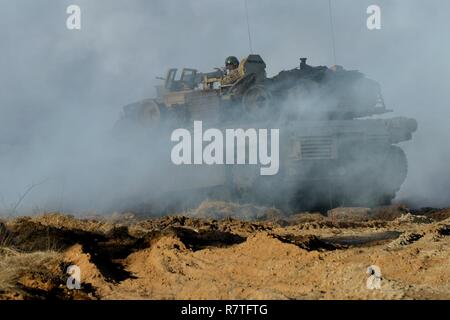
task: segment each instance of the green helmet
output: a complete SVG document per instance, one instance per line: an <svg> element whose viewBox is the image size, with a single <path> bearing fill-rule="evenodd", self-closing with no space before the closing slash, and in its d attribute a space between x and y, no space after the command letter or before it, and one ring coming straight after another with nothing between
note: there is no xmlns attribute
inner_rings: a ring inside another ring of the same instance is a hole
<svg viewBox="0 0 450 320"><path fill-rule="evenodd" d="M226 59L225 64L226 67L231 66L238 66L239 64L239 60L234 56L230 56Z"/></svg>

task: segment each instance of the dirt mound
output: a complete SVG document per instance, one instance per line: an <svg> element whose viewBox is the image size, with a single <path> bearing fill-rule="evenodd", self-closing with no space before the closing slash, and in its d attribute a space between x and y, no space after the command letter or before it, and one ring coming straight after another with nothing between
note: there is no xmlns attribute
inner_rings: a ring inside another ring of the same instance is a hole
<svg viewBox="0 0 450 320"><path fill-rule="evenodd" d="M371 209L369 208L336 208L327 212L327 216L334 221L341 220L361 221L365 221L369 220Z"/></svg>
<svg viewBox="0 0 450 320"><path fill-rule="evenodd" d="M71 265L75 265L79 267L81 271L82 283L82 287L81 291L88 292L92 294L88 296L93 298L107 294L111 289L111 284L106 281L104 277L95 263L93 263L93 260L90 254L83 251L83 247L78 244L71 247L64 252L64 268L67 272L67 268Z"/></svg>
<svg viewBox="0 0 450 320"><path fill-rule="evenodd" d="M257 206L249 204L242 204L220 201L204 201L194 210L188 212L188 215L193 217L218 219L235 218L246 221L255 220L275 220L285 217L278 209Z"/></svg>
<svg viewBox="0 0 450 320"><path fill-rule="evenodd" d="M185 247L195 251L210 247L226 247L232 245L241 243L245 241L245 238L233 233L220 231L221 230L207 230L203 229L197 230L189 228L176 226L171 226L159 231L153 231L144 236L144 242L150 246L154 243L165 237L172 237L177 239L182 242Z"/></svg>
<svg viewBox="0 0 450 320"><path fill-rule="evenodd" d="M439 225L436 229L435 231L438 235L443 236L450 236L450 225Z"/></svg>
<svg viewBox="0 0 450 320"><path fill-rule="evenodd" d="M394 222L398 224L413 223L428 224L433 222L433 219L429 218L425 216L413 215L409 213L405 214L404 213L401 217L397 218Z"/></svg>
<svg viewBox="0 0 450 320"><path fill-rule="evenodd" d="M320 213L312 213L306 212L304 213L298 213L285 218L287 225L294 225L307 223L311 223L322 222L326 220L326 216L325 216Z"/></svg>
<svg viewBox="0 0 450 320"><path fill-rule="evenodd" d="M450 218L450 209L425 208L423 208L416 210L412 210L411 212L416 215L421 215L426 216L436 221L442 221L447 219Z"/></svg>
<svg viewBox="0 0 450 320"><path fill-rule="evenodd" d="M131 235L139 237L139 236L143 236L149 232L164 230L171 227L179 227L190 228L197 231L203 230L208 231L218 230L219 231L232 233L245 236L258 231L266 231L271 230L278 225L271 222L248 221L244 221L232 218L227 218L222 220L208 219L194 218L183 216L168 216L160 218L142 221L130 226L129 231Z"/></svg>
<svg viewBox="0 0 450 320"><path fill-rule="evenodd" d="M328 237L324 238L324 241L337 246L354 247L364 247L378 245L388 242L401 236L401 232L393 231L387 231L385 232L367 232L359 234L343 235Z"/></svg>
<svg viewBox="0 0 450 320"><path fill-rule="evenodd" d="M392 221L410 212L410 210L406 205L402 204L386 206L371 209L371 215L372 219L378 220L391 221Z"/></svg>
<svg viewBox="0 0 450 320"><path fill-rule="evenodd" d="M387 247L391 249L396 249L413 243L422 238L424 235L423 233L409 232L405 232L398 238L390 243Z"/></svg>
<svg viewBox="0 0 450 320"><path fill-rule="evenodd" d="M430 217L438 211L425 215L412 214L403 206L378 208L361 214L361 209L340 209L341 213L334 212L331 217L313 213L298 214L288 217L278 214L262 213L246 206L215 204L221 213L204 218L178 215L147 219L130 215L118 215L114 218L77 218L56 213L30 218L18 218L0 223L0 298L7 299L43 298L48 297L63 299L372 299L450 299L450 218L435 221ZM381 290L367 290L367 267L375 264L382 270L383 280ZM81 290L70 290L65 286L68 277L66 273L68 265L77 265L81 271ZM255 214L259 220L241 220L224 214L230 207L234 210L250 210L245 219ZM203 205L199 212L214 212L212 203Z"/></svg>
<svg viewBox="0 0 450 320"><path fill-rule="evenodd" d="M280 236L274 235L274 237L284 243L288 243L293 244L305 250L310 251L316 250L318 251L335 250L339 248L344 248L340 244L332 244L333 240L325 241L313 235L294 235L291 234L289 235Z"/></svg>

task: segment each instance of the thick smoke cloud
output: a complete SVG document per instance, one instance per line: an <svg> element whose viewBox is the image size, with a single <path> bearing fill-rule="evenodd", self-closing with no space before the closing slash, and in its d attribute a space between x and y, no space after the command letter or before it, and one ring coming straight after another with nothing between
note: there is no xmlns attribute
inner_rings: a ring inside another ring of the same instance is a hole
<svg viewBox="0 0 450 320"><path fill-rule="evenodd" d="M155 95L153 86L159 83L155 76L163 76L168 68L189 66L203 71L222 66L224 58L229 55L246 56L249 50L244 4L241 0L215 1L201 0L141 1L100 0L42 1L1 1L0 22L0 37L2 44L0 55L0 180L0 196L2 211L14 208L29 186L36 184L24 198L17 211L70 209L75 210L102 210L110 206L112 201L136 194L145 179L150 177L162 183L166 177L156 170L143 174L150 165L145 152L134 161L134 167L141 168L128 176L121 165L120 153L106 141L123 105ZM450 4L446 1L374 1L382 8L382 30L370 31L366 28L366 9L373 1L340 0L333 3L337 63L349 69L358 69L381 83L387 106L395 110L394 115L403 115L416 118L420 124L412 142L401 143L409 158L409 175L396 199L417 206L450 206L450 177L449 110L448 79L450 44L446 41ZM294 1L248 0L254 52L261 53L267 64L269 76L297 66L299 57L308 57L310 65L333 65L328 8L328 0L314 1ZM66 6L77 3L82 8L82 31L70 31L65 28ZM124 181L139 181L132 185ZM116 184L123 177L123 184Z"/></svg>

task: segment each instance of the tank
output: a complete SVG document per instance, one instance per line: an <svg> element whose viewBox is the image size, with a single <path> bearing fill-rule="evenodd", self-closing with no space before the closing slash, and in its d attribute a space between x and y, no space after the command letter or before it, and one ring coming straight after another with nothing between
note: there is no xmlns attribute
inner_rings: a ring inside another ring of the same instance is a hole
<svg viewBox="0 0 450 320"><path fill-rule="evenodd" d="M418 123L413 119L401 117L389 118L374 117L390 112L384 103L379 84L358 71L345 69L340 66L309 66L306 58L301 58L299 66L290 70L282 71L273 77L267 77L265 63L261 56L252 54L241 60L238 70L240 79L231 84L225 84L226 71L221 69L206 74L186 67L177 79L177 69L170 69L157 90L156 97L125 106L116 128L129 128L157 139L169 139L170 132L176 128L192 128L194 121L202 120L204 127L219 128L280 128L280 170L275 176L262 176L251 166L223 166L215 169L205 168L203 172L189 169L188 178L175 178L174 188L167 191L173 196L177 191L183 199L186 192L198 191L197 200L211 196L211 191L219 188L221 196L226 193L234 201L253 202L296 210L328 209L339 206L372 206L389 204L405 180L407 173L407 158L398 143L411 140ZM189 181L185 186L180 180Z"/></svg>

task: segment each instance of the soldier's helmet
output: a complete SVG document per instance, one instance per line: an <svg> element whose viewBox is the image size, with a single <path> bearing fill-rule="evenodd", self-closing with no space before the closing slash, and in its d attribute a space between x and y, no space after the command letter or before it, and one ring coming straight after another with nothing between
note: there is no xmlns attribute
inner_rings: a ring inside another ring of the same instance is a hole
<svg viewBox="0 0 450 320"><path fill-rule="evenodd" d="M239 65L239 60L234 56L229 56L225 61L225 65L226 69L236 69Z"/></svg>

